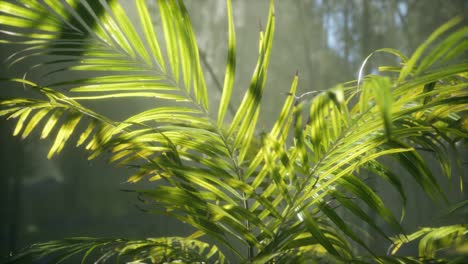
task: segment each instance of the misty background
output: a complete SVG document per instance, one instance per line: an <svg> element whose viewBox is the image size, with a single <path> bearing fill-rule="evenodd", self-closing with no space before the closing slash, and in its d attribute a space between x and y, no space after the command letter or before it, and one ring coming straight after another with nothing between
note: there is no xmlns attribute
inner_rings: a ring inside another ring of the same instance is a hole
<svg viewBox="0 0 468 264"><path fill-rule="evenodd" d="M11 136L15 123L1 118L0 126L0 256L4 256L32 243L75 236L144 238L168 235L189 235L191 228L162 216L144 213L136 206L140 203L134 194L120 190L151 187L144 181L137 186L125 183L130 172L107 163L105 155L88 162L86 151L69 144L60 155L50 160L46 158L50 142L33 135L25 140ZM299 93L330 88L339 83L357 78L357 73L362 62L372 51L381 48L395 48L408 55L438 27L455 16L467 14L468 1L462 0L276 0L276 31L267 83L257 132L269 130L279 113L295 73L299 73ZM213 109L220 98L227 53L227 26L225 1L217 0L186 1L198 41L206 79L210 90L210 99ZM248 86L257 59L259 30L265 27L269 0L233 0L233 7L237 38L237 62L235 86L231 105L236 108ZM404 226L409 233L421 226L439 223L437 216L444 208L429 201L428 197L418 194L421 189L413 182L409 182L406 189L409 199ZM97 109L118 120L130 114L151 107L151 103L133 101L122 106L113 102L103 104ZM22 78L24 71L28 72L27 78L40 83L40 69L31 69L27 62L10 67L3 62L0 66L0 78ZM364 174L382 196L399 217L400 199L383 184ZM466 157L464 169L454 175L453 182L441 181L449 192L451 202L468 198L467 192L461 193L456 184L460 172L467 186ZM29 91L2 82L0 97L27 96ZM396 65L398 61L387 55L376 55L367 68L367 73L376 71L373 66L384 63ZM21 47L1 45L0 58L2 62ZM120 0L136 22L134 2L130 0ZM160 25L157 13L156 1L147 1L155 16L155 25ZM383 254L388 244L376 242L373 246ZM459 218L440 221L440 223L460 222ZM468 152L465 147L459 147L463 158ZM405 252L411 255L414 248Z"/></svg>

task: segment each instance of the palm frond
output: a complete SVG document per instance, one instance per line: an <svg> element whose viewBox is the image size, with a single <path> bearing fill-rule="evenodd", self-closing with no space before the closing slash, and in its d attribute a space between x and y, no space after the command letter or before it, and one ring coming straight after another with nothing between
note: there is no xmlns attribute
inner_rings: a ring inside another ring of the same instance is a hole
<svg viewBox="0 0 468 264"><path fill-rule="evenodd" d="M396 254L401 247L403 245L419 239L418 252L419 250L419 257L425 259L435 259L438 251L441 253L441 251L449 251L449 254L458 255L466 255L468 246L468 225L446 225L448 226L436 227L424 227L411 234L393 238L393 243L389 251L391 255ZM464 259L462 256L460 260Z"/></svg>
<svg viewBox="0 0 468 264"><path fill-rule="evenodd" d="M230 124L228 133L229 137L236 133L234 143L234 147L239 149L238 159L241 163L244 159L246 154L254 133L260 110L261 100L267 77L267 74L272 46L275 27L275 18L273 1L270 0L270 8L268 16L268 20L265 32L260 32L259 51L259 56L257 62L250 84L250 86L241 103L238 110Z"/></svg>
<svg viewBox="0 0 468 264"><path fill-rule="evenodd" d="M216 246L211 246L206 243L197 240L178 237L154 238L150 238L142 240L132 240L117 238L101 238L78 237L57 241L53 241L34 244L21 253L12 258L8 263L23 263L41 260L51 263L60 263L72 259L81 259L81 263L87 263L91 261L94 263L103 263L109 261L114 261L114 263L144 263L148 261L152 263L224 263L225 257Z"/></svg>
<svg viewBox="0 0 468 264"><path fill-rule="evenodd" d="M354 87L336 88L318 95L311 101L308 121L304 123L302 115L304 104L298 101L295 112L295 121L294 145L286 151L277 146L267 159L271 177L277 190L270 192L275 195L281 194L285 209L282 214L282 220L274 225L277 234L285 231L294 219L300 224L312 212L316 212L315 219L324 219L318 212L322 211L338 227L334 232L343 232L358 244L362 244L358 236L348 231L353 227L347 227L328 211L326 207L316 208L320 204L331 202L341 206L372 227L380 234L389 240L386 233L365 210L361 209L363 203L390 225L396 233L402 231L398 220L386 207L378 195L358 178L360 168L371 170L395 187L405 202L406 197L399 177L382 163L380 156L390 156L396 158L399 162L416 180L427 194L435 200L446 199L427 163L421 156L420 152L427 149L435 153L446 176L450 177L452 169L447 156L447 146L454 147L452 143L457 134L466 139L466 131L445 130L446 125L462 118L456 113L466 111L466 80L461 76L468 71L466 62L457 62L451 66L423 65L428 70L424 72L415 65L411 66L420 74L399 83L392 81L386 77L372 76L366 77L359 91ZM342 258L347 256L335 252L334 248L344 248L338 245L319 241L334 257ZM458 47L463 35L460 30L447 37L451 39L450 45ZM317 238L323 237L314 226L309 225L309 230ZM398 52L385 49L381 51L397 55L406 63L406 58ZM425 84L437 82L433 90L423 89ZM266 256L280 250L267 247ZM355 105L350 99L358 96L359 100ZM420 55L415 54L409 60L418 60ZM289 239L293 239L294 233L289 232ZM424 103L424 99L429 97L432 101ZM292 192L287 186L296 187ZM345 100L342 94L349 94ZM441 33L437 31L431 38ZM298 229L297 236L303 231ZM453 21L446 24L453 26Z"/></svg>
<svg viewBox="0 0 468 264"><path fill-rule="evenodd" d="M93 159L108 150L111 162L136 169L127 181L136 182L145 179L161 183L150 190L135 190L143 199L163 206L155 210L151 202L143 210L169 215L196 228L197 232L188 238L166 238L137 241L82 238L38 244L12 260L39 254L60 254L59 261L84 251L84 260L96 253L95 248L106 247L99 262L117 256L157 263L167 261L224 261L224 255L214 246L192 239L207 236L237 255L236 261L261 263L312 258L346 262L366 259L355 255L354 242L369 251L373 260L398 262L416 259L400 257L378 257L362 239L362 233L334 209L340 207L390 242L390 234L371 217L369 211L381 218L395 234L403 231L397 216L388 209L384 200L362 179L362 170L373 172L397 190L403 202L402 219L406 200L404 180L385 163L384 156L395 158L431 199L444 203L445 195L421 152L428 150L435 155L445 175L450 178L452 166L447 154L459 139L468 139L468 131L461 124L468 102L466 78L468 64L457 57L466 52L466 27L457 30L458 18L449 22L437 31L409 58L392 48L377 51L394 55L402 59L402 67L385 66L380 69L399 75L393 78L373 75L317 93L310 101L306 95L297 95L298 75L293 79L289 95L272 130L256 139L255 132L266 82L275 27L274 4L271 0L266 29L260 33L258 60L250 84L231 123L225 126L224 121L234 82L236 47L231 1L227 0L228 18L228 54L224 88L215 120L209 112L208 95L195 38L187 10L181 0L158 0L164 44L160 41L144 0L135 1L140 23L135 26L117 0L105 1L86 1L0 2L0 22L6 28L0 33L10 35L2 42L26 45L7 60L13 65L38 56L45 61L30 68L42 71L43 77L39 84L21 79L8 80L29 86L45 99L29 98L1 99L0 115L18 119L13 135L29 136L36 127L43 126L41 137L54 137L49 157L59 153L74 133L78 139L76 145L84 145ZM83 106L81 101L142 97L165 103L116 121ZM48 84L46 76L64 76L64 80ZM233 246L232 241L240 242L245 251Z"/></svg>

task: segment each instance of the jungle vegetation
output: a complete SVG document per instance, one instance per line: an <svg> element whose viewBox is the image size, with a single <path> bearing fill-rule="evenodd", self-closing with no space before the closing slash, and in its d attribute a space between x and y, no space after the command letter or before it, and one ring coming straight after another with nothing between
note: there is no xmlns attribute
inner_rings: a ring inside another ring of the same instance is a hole
<svg viewBox="0 0 468 264"><path fill-rule="evenodd" d="M3 88L24 89L36 94L29 97L1 98L0 115L16 122L12 135L24 138L32 135L53 141L47 158L58 156L66 144L79 146L89 153L89 160L102 156L129 173L128 182L153 182L150 188L126 190L136 194L141 201L140 209L148 213L164 214L192 226L196 231L186 237L175 236L138 239L77 237L34 244L8 259L8 263L24 263L40 259L53 263L65 262L78 256L82 263L227 263L376 263L464 262L468 251L468 225L462 221L453 225L422 227L418 230L404 231L407 177L412 178L427 196L452 214L466 210L467 202L450 205L426 156L431 155L445 178L459 177L459 191L463 193L462 164L458 150L465 147L468 134L467 48L466 41L468 30L461 17L454 18L436 30L409 57L396 49L384 48L373 51L362 63L358 79L335 85L329 89L297 93L300 72L294 76L278 117L269 131L258 131L263 94L269 91L266 85L275 31L275 1L270 1L267 22L259 34L257 62L248 87L239 105L233 105L231 98L236 74L236 36L231 0L226 1L228 30L227 57L221 97L215 105L210 102L199 50L189 14L182 0L157 0L158 13L150 13L145 0L135 0L139 23L132 22L118 1L17 1L0 1L1 42L21 47L7 59L11 65L30 60L30 68L42 68L45 76L58 75L62 80L33 82L24 75L1 80ZM104 101L135 99L154 100L153 107L119 120L106 116L93 108ZM378 177L397 193L401 202L400 211L394 212L367 181L367 177ZM400 64L378 66L378 73L363 75L367 63L380 53L396 56ZM388 252L375 252L365 236L378 236L388 243ZM416 240L419 250L417 256L399 255L399 249ZM398 173L387 164L394 160L407 174ZM153 16L158 16L162 26L157 29L153 24ZM232 118L226 113L235 108Z"/></svg>

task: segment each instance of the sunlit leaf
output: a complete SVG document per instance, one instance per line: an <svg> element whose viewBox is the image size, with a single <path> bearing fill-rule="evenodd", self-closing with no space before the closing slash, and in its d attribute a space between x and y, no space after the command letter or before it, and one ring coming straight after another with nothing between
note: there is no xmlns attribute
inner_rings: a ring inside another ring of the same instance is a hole
<svg viewBox="0 0 468 264"><path fill-rule="evenodd" d="M228 52L226 69L224 83L220 103L218 115L218 125L222 125L225 114L229 105L234 81L236 66L236 41L235 28L234 24L231 0L226 1L227 6L228 18Z"/></svg>

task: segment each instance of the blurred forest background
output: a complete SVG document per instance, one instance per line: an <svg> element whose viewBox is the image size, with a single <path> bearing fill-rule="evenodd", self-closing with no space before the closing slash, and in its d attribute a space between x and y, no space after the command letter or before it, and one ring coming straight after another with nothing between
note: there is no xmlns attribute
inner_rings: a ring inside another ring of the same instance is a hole
<svg viewBox="0 0 468 264"><path fill-rule="evenodd" d="M112 168L103 157L88 162L85 151L68 146L60 156L47 161L46 155L51 142L39 141L37 136L23 141L11 135L14 123L0 120L0 257L32 243L73 236L120 237L137 238L189 234L190 228L162 216L145 214L136 207L139 203L134 194L120 190L147 186L135 186L125 183L126 170ZM396 48L408 55L436 28L454 16L466 14L468 10L468 1L464 0L276 0L277 27L269 75L265 93L259 132L269 129L279 112L294 74L298 71L300 76L299 93L330 88L336 84L357 78L357 73L362 62L373 50L381 48ZM227 51L227 27L225 2L220 0L186 1L198 39L210 92L210 101L219 101ZM238 50L237 76L232 105L236 106L247 87L254 68L258 49L258 33L260 28L265 26L269 0L233 0ZM436 223L434 217L444 209L429 202L427 197L417 194L419 190L415 183L407 183L408 204L405 228L409 232L415 231L417 227ZM100 107L110 116L122 119L126 114L144 110L145 104L132 102L123 107L113 102ZM15 76L21 78L23 72L28 71L28 78L35 80L40 79L40 71L27 69L29 65L18 65L10 68L3 62L0 66L0 78ZM376 55L366 69L368 73L376 71L372 66L386 62L395 64L394 58ZM452 196L452 202L468 197L467 192L461 193L455 184L447 184ZM23 92L20 86L16 89L3 85L0 89L0 97L19 95ZM0 59L3 61L20 47L2 46L0 50ZM385 188L374 182L373 186L387 197L387 203L395 202L396 209L401 201L392 200L392 193L387 194ZM135 8L132 0L121 0L130 11ZM388 245L376 243L376 248L384 250ZM461 146L461 152L468 156L466 146ZM155 1L147 1L156 12ZM468 173L464 169L465 186ZM159 27L160 21L153 21Z"/></svg>

